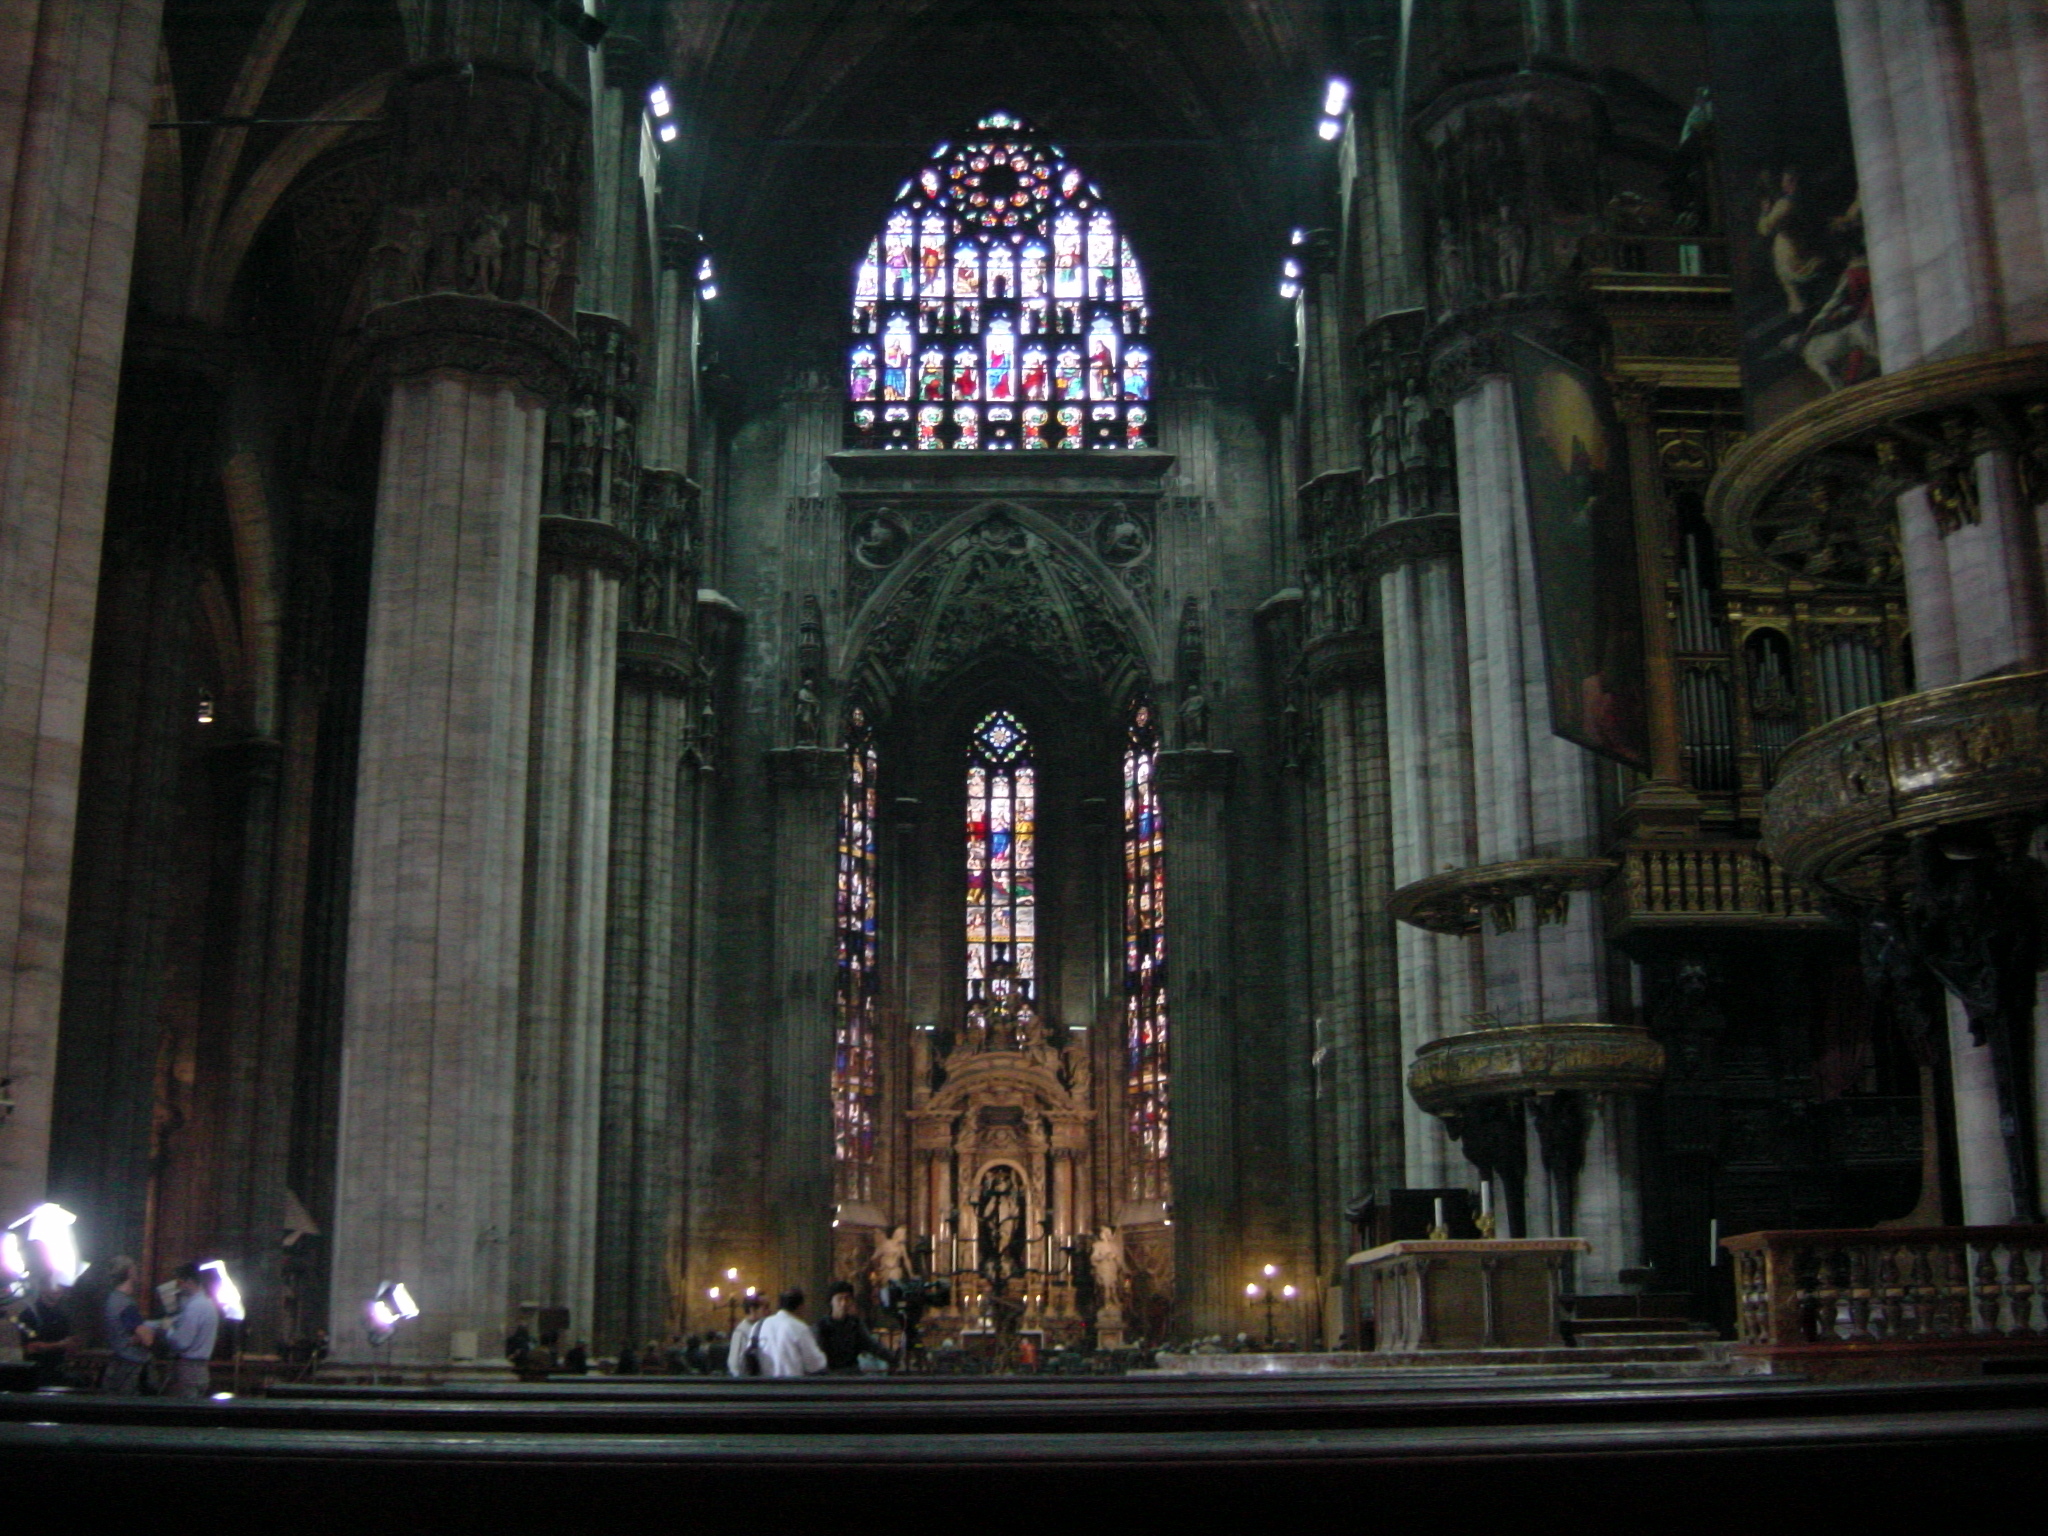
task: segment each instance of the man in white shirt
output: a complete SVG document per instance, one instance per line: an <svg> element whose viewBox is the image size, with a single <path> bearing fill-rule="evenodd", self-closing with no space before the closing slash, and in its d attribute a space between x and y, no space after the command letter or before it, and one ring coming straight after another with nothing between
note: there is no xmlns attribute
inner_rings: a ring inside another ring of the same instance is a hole
<svg viewBox="0 0 2048 1536"><path fill-rule="evenodd" d="M749 1375L746 1362L747 1352L755 1332L765 1317L767 1304L765 1296L756 1293L745 1296L742 1318L734 1328L728 1351L728 1370L730 1375L743 1378Z"/></svg>
<svg viewBox="0 0 2048 1536"><path fill-rule="evenodd" d="M828 1361L811 1328L799 1317L806 1297L800 1288L791 1288L780 1295L778 1311L759 1324L756 1336L765 1377L799 1377L824 1371Z"/></svg>

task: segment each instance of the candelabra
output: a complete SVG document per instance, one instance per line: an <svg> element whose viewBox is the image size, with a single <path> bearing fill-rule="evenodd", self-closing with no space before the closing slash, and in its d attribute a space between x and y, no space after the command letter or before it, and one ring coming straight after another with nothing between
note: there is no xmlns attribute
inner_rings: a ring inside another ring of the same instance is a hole
<svg viewBox="0 0 2048 1536"><path fill-rule="evenodd" d="M722 1302L728 1310L728 1335L736 1327L738 1312L746 1300L758 1294L758 1287L751 1284L740 1287L740 1270L736 1267L729 1267L724 1272L725 1285L714 1284L707 1289L707 1298L714 1308Z"/></svg>
<svg viewBox="0 0 2048 1536"><path fill-rule="evenodd" d="M1263 1267L1262 1280L1246 1283L1245 1292L1247 1300L1255 1304L1263 1303L1266 1315L1265 1342L1270 1347L1276 1343L1275 1308L1280 1301L1293 1302L1298 1296L1297 1288L1291 1283L1280 1282L1280 1266L1269 1263Z"/></svg>

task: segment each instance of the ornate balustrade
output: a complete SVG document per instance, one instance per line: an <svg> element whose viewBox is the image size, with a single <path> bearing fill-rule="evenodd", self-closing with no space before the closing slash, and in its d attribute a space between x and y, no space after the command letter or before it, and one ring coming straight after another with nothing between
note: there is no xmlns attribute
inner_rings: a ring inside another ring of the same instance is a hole
<svg viewBox="0 0 2048 1536"><path fill-rule="evenodd" d="M2048 1226L2010 1226L1754 1232L1722 1240L1734 1261L1740 1355L1768 1370L1790 1370L1821 1377L1976 1375L1992 1360L2032 1360L2031 1368L2048 1367Z"/></svg>
<svg viewBox="0 0 2048 1536"><path fill-rule="evenodd" d="M1819 928L1829 921L1816 907L1812 894L1751 843L1689 843L1628 848L1623 852L1621 874L1606 887L1610 928L1617 933L1690 927L1765 926L1773 928Z"/></svg>

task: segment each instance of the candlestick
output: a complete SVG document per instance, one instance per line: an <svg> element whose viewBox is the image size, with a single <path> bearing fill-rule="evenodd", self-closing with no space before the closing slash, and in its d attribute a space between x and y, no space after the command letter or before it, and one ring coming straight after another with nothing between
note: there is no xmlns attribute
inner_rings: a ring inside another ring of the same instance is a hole
<svg viewBox="0 0 2048 1536"><path fill-rule="evenodd" d="M1446 1229L1444 1201L1440 1196L1434 1198L1433 1207L1433 1225L1437 1228Z"/></svg>

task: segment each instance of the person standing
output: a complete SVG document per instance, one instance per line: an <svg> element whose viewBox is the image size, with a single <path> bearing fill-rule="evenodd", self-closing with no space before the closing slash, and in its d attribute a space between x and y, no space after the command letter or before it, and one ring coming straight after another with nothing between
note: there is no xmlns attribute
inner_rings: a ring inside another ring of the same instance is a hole
<svg viewBox="0 0 2048 1536"><path fill-rule="evenodd" d="M107 1347L113 1352L102 1379L102 1390L119 1395L137 1394L144 1366L148 1363L153 1332L143 1319L134 1295L137 1262L128 1256L117 1256L109 1262L109 1272L113 1283L105 1298L103 1314Z"/></svg>
<svg viewBox="0 0 2048 1536"><path fill-rule="evenodd" d="M851 1283L842 1280L834 1283L828 1291L828 1315L816 1325L817 1340L825 1356L828 1369L836 1373L859 1373L862 1355L873 1355L886 1361L888 1352L871 1334L857 1313L854 1289Z"/></svg>
<svg viewBox="0 0 2048 1536"><path fill-rule="evenodd" d="M194 1399L206 1396L210 1385L210 1363L218 1334L220 1315L218 1306L206 1285L204 1275L195 1262L181 1264L174 1273L181 1299L178 1310L156 1333L173 1355L173 1369L167 1397Z"/></svg>
<svg viewBox="0 0 2048 1536"><path fill-rule="evenodd" d="M15 1318L22 1337L24 1355L36 1368L38 1386L59 1385L66 1362L75 1343L65 1287L46 1269L39 1276L36 1296Z"/></svg>
<svg viewBox="0 0 2048 1536"><path fill-rule="evenodd" d="M826 1370L827 1360L811 1329L800 1316L806 1297L801 1288L791 1287L779 1296L779 1310L758 1325L757 1335L763 1375L782 1378L799 1377Z"/></svg>
<svg viewBox="0 0 2048 1536"><path fill-rule="evenodd" d="M757 1293L748 1295L744 1301L743 1316L735 1327L729 1344L727 1364L729 1374L736 1377L767 1374L764 1363L759 1371L748 1371L748 1354L755 1332L764 1319L766 1311L766 1298Z"/></svg>

